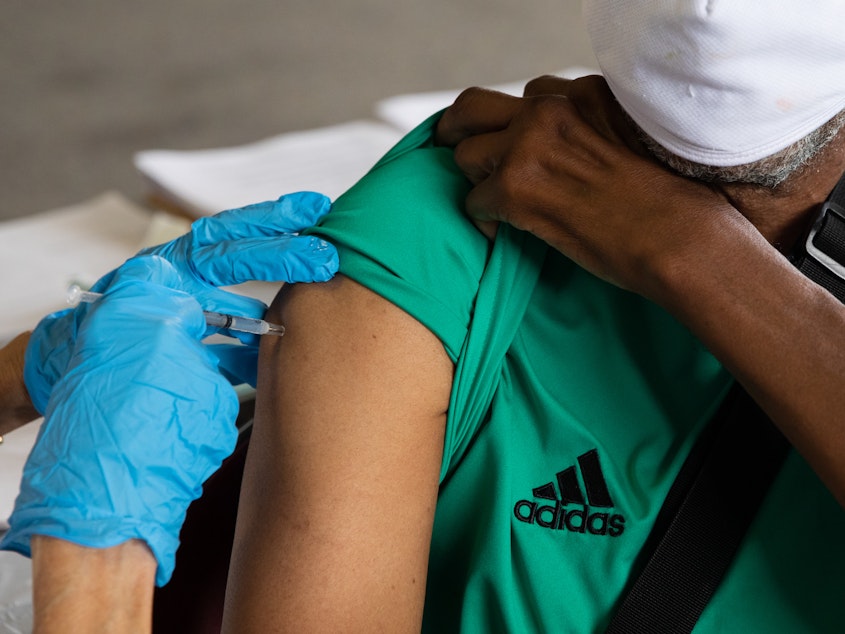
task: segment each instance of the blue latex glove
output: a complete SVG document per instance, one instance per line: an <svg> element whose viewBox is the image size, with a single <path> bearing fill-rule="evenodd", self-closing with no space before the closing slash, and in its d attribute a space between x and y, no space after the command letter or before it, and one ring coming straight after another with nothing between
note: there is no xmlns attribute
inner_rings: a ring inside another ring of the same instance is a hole
<svg viewBox="0 0 845 634"><path fill-rule="evenodd" d="M186 283L188 291L198 300L205 310L257 318L262 318L268 306L257 300L243 297L216 288L249 281L316 282L330 280L337 270L338 260L334 247L314 236L299 236L294 233L313 226L330 211L331 201L320 193L302 192L281 197L276 201L264 202L197 220L192 225L190 233L168 243L144 250L139 254L152 254L162 256L176 266ZM234 333L246 343L257 344L257 336Z"/></svg>
<svg viewBox="0 0 845 634"><path fill-rule="evenodd" d="M337 253L333 246L313 236L297 236L296 232L314 225L329 212L331 204L326 196L308 191L284 196L279 199L225 212L195 221L189 233L168 243L147 249L140 253L158 255L169 261L180 273L184 289L196 298L205 310L259 318L263 316L267 306L260 301L240 296L217 288L253 280L283 282L327 281L338 269ZM55 313L42 320L34 331L26 352L24 379L35 409L44 414L52 387L66 367L76 339L78 325L89 309L86 304L73 309ZM237 333L245 346L219 346L216 350L221 361L221 368L233 382L245 382L255 386L259 336ZM92 290L100 292L107 287L114 272L110 272L96 283ZM211 334L215 329L209 328L205 334Z"/></svg>
<svg viewBox="0 0 845 634"><path fill-rule="evenodd" d="M190 502L200 496L202 483L234 449L237 436L235 424L239 404L233 388L217 371L217 359L201 341L206 328L203 312L174 267L160 257L148 256L129 260L113 275L104 297L93 304L78 326L76 341L66 372L55 384L39 436L24 469L21 491L9 522L11 526L0 547L29 555L31 535L48 535L91 547L110 547L134 538L146 541L158 562L156 583L161 586L171 577L181 527Z"/></svg>

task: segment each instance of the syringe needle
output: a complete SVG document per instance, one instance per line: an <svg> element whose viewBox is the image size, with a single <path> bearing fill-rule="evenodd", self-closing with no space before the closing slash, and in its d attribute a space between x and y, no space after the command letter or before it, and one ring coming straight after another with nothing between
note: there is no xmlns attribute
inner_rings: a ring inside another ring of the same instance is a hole
<svg viewBox="0 0 845 634"><path fill-rule="evenodd" d="M221 328L229 330L259 335L268 334L282 336L285 332L284 326L259 319L244 317L209 311L203 311L208 326ZM101 293L86 291L77 285L73 285L68 289L67 303L75 307L79 303L93 303L102 297Z"/></svg>

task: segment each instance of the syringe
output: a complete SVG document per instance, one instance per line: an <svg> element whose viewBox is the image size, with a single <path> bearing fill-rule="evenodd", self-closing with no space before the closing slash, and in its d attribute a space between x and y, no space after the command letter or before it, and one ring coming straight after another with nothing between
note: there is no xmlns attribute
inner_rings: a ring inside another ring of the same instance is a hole
<svg viewBox="0 0 845 634"><path fill-rule="evenodd" d="M285 327L281 325L270 323L264 320L208 311L204 311L206 322L208 326L221 328L235 331L260 335L268 334L282 336L285 332ZM83 290L79 285L72 285L68 290L67 302L74 307L79 303L92 303L102 297L101 293Z"/></svg>

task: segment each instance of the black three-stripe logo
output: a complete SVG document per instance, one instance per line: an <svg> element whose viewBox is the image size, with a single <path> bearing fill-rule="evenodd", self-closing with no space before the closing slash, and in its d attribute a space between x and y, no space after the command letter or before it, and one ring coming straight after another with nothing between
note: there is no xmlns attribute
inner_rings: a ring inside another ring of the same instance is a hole
<svg viewBox="0 0 845 634"><path fill-rule="evenodd" d="M586 501L580 487L575 465L556 473L557 484L560 491L560 498L558 498L554 483L550 482L533 490L534 497L552 500L560 500L565 504L569 503L604 508L612 508L614 505L607 486L601 467L597 450L594 449L578 457L577 461L581 471L587 495Z"/></svg>
<svg viewBox="0 0 845 634"><path fill-rule="evenodd" d="M625 519L621 514L608 512L614 505L600 462L597 450L593 449L577 457L577 464L555 473L556 480L532 489L534 499L549 500L549 504L544 505L533 500L521 500L516 503L513 510L515 518L523 523L535 525L548 529L576 533L618 537L624 532ZM581 480L577 477L580 469Z"/></svg>

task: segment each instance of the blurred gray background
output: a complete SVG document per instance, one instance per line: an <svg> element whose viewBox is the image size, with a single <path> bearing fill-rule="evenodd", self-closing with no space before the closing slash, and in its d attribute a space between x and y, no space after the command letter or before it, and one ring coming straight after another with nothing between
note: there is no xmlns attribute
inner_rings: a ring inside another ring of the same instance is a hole
<svg viewBox="0 0 845 634"><path fill-rule="evenodd" d="M112 0L3 0L0 10L0 220L79 202L112 188L140 202L145 189L131 162L134 151L151 148L194 149L242 144L287 131L310 128L372 116L372 105L379 99L401 93L511 82L575 65L595 67L580 17L580 0L210 0L145 0L131 3Z"/></svg>

